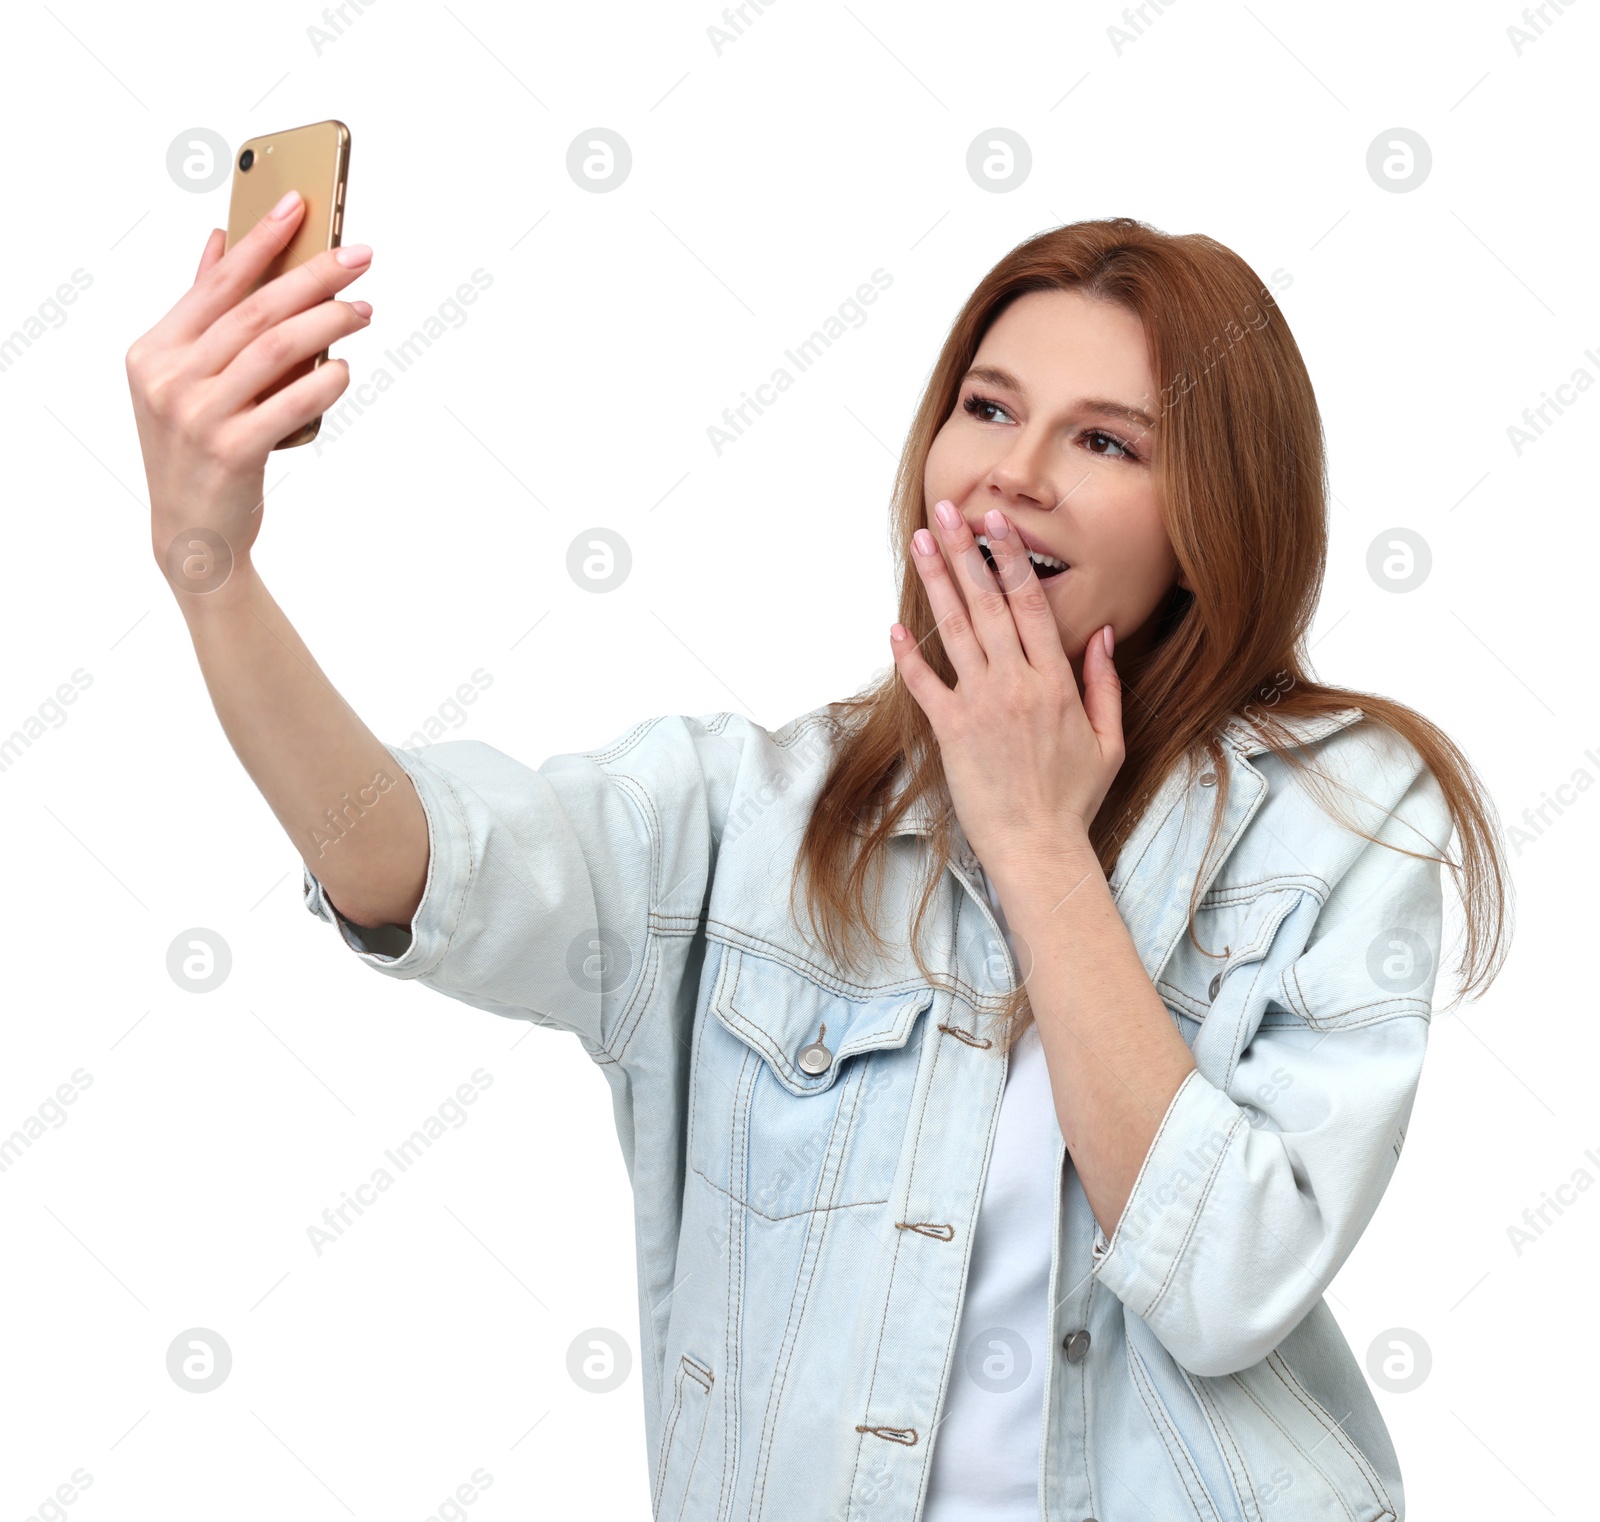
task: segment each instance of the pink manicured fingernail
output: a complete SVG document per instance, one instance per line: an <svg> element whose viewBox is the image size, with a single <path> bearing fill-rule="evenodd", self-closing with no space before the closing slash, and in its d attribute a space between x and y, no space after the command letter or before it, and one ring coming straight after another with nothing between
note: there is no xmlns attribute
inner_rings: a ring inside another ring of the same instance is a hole
<svg viewBox="0 0 1600 1522"><path fill-rule="evenodd" d="M346 267L356 267L369 262L372 257L372 250L370 246L358 244L341 247L335 251L335 261Z"/></svg>
<svg viewBox="0 0 1600 1522"><path fill-rule="evenodd" d="M288 190L268 214L269 219L276 220L283 220L301 201L300 193L296 190Z"/></svg>
<svg viewBox="0 0 1600 1522"><path fill-rule="evenodd" d="M363 300L355 300L350 303L353 309L363 318L369 318L372 314L373 309L371 305Z"/></svg>
<svg viewBox="0 0 1600 1522"><path fill-rule="evenodd" d="M1114 633L1111 625L1108 623L1104 628L1104 642L1105 652L1108 657L1112 656L1114 649Z"/></svg>
<svg viewBox="0 0 1600 1522"><path fill-rule="evenodd" d="M937 544L932 534L924 528L920 528L914 532L913 541L917 552L923 556L930 557L937 554Z"/></svg>
<svg viewBox="0 0 1600 1522"><path fill-rule="evenodd" d="M985 524L990 537L1000 539L1006 538L1010 531L1009 526L1003 513L997 509L989 509L985 515Z"/></svg>
<svg viewBox="0 0 1600 1522"><path fill-rule="evenodd" d="M935 507L935 514L946 529L954 529L960 526L961 516L949 500L941 500Z"/></svg>

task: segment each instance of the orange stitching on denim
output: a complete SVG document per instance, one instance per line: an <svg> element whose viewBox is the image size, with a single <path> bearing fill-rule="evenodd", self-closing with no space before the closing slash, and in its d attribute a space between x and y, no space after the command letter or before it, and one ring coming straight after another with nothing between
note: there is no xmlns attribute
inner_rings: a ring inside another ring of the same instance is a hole
<svg viewBox="0 0 1600 1522"><path fill-rule="evenodd" d="M1323 1424L1360 1470L1376 1495L1389 1511L1394 1509L1375 1469L1360 1448L1349 1439L1342 1426L1342 1419L1335 1419L1304 1387L1281 1353L1275 1348L1264 1360L1268 1367L1302 1404L1315 1420L1327 1419Z"/></svg>
<svg viewBox="0 0 1600 1522"><path fill-rule="evenodd" d="M798 1306L791 1306L791 1316L783 1335L782 1366L771 1389L758 1443L756 1466L757 1476L752 1485L753 1516L763 1515L767 1483L775 1442L772 1436L782 1404L794 1353L799 1341L799 1327L804 1323L812 1292L817 1283L824 1238L831 1224L826 1211L834 1208L832 1198L842 1180L844 1148L855 1131L860 1091L860 1084L847 1090L834 1123L835 1132L843 1124L843 1139L836 1148L831 1135L816 1198L820 1199L824 1186L830 1191L828 1203L815 1212L807 1230L803 1253L804 1290Z"/></svg>
<svg viewBox="0 0 1600 1522"><path fill-rule="evenodd" d="M993 1043L989 1038L978 1038L959 1028L941 1022L937 1025L939 1029L955 1036L967 1044L979 1048L989 1048Z"/></svg>
<svg viewBox="0 0 1600 1522"><path fill-rule="evenodd" d="M918 1154L922 1133L929 1117L929 1096L935 1092L944 1048L940 1043L932 1048L931 1058L919 1059L918 1081L922 1082L920 1061L929 1061L929 1074L921 1092L921 1108L916 1117L916 1131L912 1141L910 1175L906 1187L908 1193L917 1183ZM890 1259L889 1280L882 1302L877 1341L867 1395L869 1403L875 1398L883 1352L886 1330L894 1300L900 1257L897 1242ZM945 1353L948 1357L958 1334L960 1317L952 1317L947 1321L948 1329ZM850 1484L852 1493L861 1469L862 1456L859 1445ZM975 1214L981 1197L981 1182L974 1186L971 1202ZM941 879L940 893L951 892L947 884ZM997 1092L993 1106L997 1110L1000 1096ZM959 926L959 907L954 922ZM939 903L942 912L945 902L941 899ZM992 1108L990 1119L992 1125L994 1112ZM946 1003L952 1000L946 993Z"/></svg>
<svg viewBox="0 0 1600 1522"><path fill-rule="evenodd" d="M906 1446L914 1446L918 1440L916 1429L905 1429L883 1426L873 1426L857 1424L854 1430L869 1433L889 1441L896 1442Z"/></svg>
<svg viewBox="0 0 1600 1522"><path fill-rule="evenodd" d="M1210 1426L1229 1471L1236 1497L1242 1500L1248 1492L1250 1506L1259 1516L1262 1510L1244 1455L1213 1394L1199 1382L1205 1377L1192 1375L1180 1366L1179 1371Z"/></svg>
<svg viewBox="0 0 1600 1522"><path fill-rule="evenodd" d="M652 1506L653 1511L658 1511L672 1444L672 1438L681 1406L683 1371L681 1364L674 1386L672 1407L665 1425L657 1467L656 1483Z"/></svg>
<svg viewBox="0 0 1600 1522"><path fill-rule="evenodd" d="M953 1225L946 1223L911 1222L895 1222L896 1229L908 1229L930 1237L945 1241L953 1240Z"/></svg>
<svg viewBox="0 0 1600 1522"><path fill-rule="evenodd" d="M1247 1123L1242 1110L1228 1128L1221 1146L1202 1187L1199 1196L1180 1242L1175 1250L1163 1281L1141 1315L1147 1318L1155 1309L1171 1286L1180 1263L1195 1233L1211 1192L1233 1139Z"/></svg>
<svg viewBox="0 0 1600 1522"><path fill-rule="evenodd" d="M709 1392L714 1384L715 1376L712 1370L698 1363L687 1355L687 1353L679 1356L681 1364L685 1367L685 1371Z"/></svg>
<svg viewBox="0 0 1600 1522"><path fill-rule="evenodd" d="M1239 1371L1228 1376L1296 1452L1308 1468L1317 1474L1338 1503L1348 1522L1355 1522L1355 1517L1341 1488L1323 1468L1311 1458L1311 1453L1318 1445L1314 1443L1311 1450L1304 1449L1273 1412L1241 1377ZM1387 1522L1387 1514L1379 1517L1375 1522Z"/></svg>
<svg viewBox="0 0 1600 1522"><path fill-rule="evenodd" d="M1153 1430L1167 1453L1179 1482L1195 1513L1197 1522L1204 1522L1205 1513L1201 1511L1200 1501L1204 1500L1212 1522L1220 1522L1215 1504L1196 1466L1194 1459L1160 1397L1143 1357L1129 1340L1124 1340L1125 1359L1134 1388L1144 1406ZM1197 1489L1200 1500L1194 1495Z"/></svg>

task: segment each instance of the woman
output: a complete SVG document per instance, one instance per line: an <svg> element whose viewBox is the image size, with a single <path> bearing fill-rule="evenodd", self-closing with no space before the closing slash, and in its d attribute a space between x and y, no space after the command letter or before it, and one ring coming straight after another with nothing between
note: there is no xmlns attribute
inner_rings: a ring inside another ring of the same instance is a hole
<svg viewBox="0 0 1600 1522"><path fill-rule="evenodd" d="M370 251L326 255L239 300L298 220L294 205L224 256L214 233L193 288L127 356L152 496L153 534L229 739L305 858L305 901L372 967L493 1012L573 1032L607 1077L634 1194L644 1395L654 1514L678 1519L1235 1518L1401 1518L1401 1475L1380 1414L1321 1294L1365 1228L1395 1167L1421 1069L1440 954L1444 849L1457 831L1466 990L1488 986L1502 946L1501 864L1477 778L1449 738L1403 704L1314 682L1304 655L1326 548L1323 448L1313 390L1280 310L1246 263L1217 243L1120 219L1063 226L1014 248L976 288L947 337L903 451L892 524L904 565L891 671L866 692L768 731L738 714L652 718L600 749L527 766L477 740L406 751L379 743L330 687L249 563L267 451L338 398L348 371L329 364L258 405L251 400L292 364L366 322L370 307L334 300Z"/></svg>

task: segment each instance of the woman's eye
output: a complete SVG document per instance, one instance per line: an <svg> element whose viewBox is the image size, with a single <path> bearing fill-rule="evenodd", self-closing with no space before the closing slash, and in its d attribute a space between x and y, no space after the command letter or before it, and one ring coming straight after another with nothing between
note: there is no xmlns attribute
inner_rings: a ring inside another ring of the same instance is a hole
<svg viewBox="0 0 1600 1522"><path fill-rule="evenodd" d="M963 407L968 414L986 422L996 421L993 417L989 416L989 412L998 412L1005 416L1010 417L1000 404L988 398L975 394L964 400Z"/></svg>
<svg viewBox="0 0 1600 1522"><path fill-rule="evenodd" d="M1131 459L1138 458L1130 446L1114 436L1102 430L1094 429L1088 431L1084 436L1092 445L1094 441L1100 440L1110 445L1120 453L1115 456L1111 455L1095 447L1092 452L1108 457L1123 457Z"/></svg>

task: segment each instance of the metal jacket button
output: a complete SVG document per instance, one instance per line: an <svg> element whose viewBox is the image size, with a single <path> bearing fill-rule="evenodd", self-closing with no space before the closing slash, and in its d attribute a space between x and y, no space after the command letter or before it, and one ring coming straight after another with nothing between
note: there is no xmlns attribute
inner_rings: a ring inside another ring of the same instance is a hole
<svg viewBox="0 0 1600 1522"><path fill-rule="evenodd" d="M1212 1002L1216 999L1222 980L1222 975L1220 972L1213 977L1210 983L1208 991L1208 997Z"/></svg>
<svg viewBox="0 0 1600 1522"><path fill-rule="evenodd" d="M1074 1364L1081 1362L1089 1350L1091 1339L1088 1331L1080 1329L1068 1335L1063 1343L1068 1361Z"/></svg>
<svg viewBox="0 0 1600 1522"><path fill-rule="evenodd" d="M816 1075L826 1072L833 1060L833 1053L827 1048L822 1039L826 1032L825 1022L821 1027L818 1039L800 1049L797 1055L798 1066L807 1074Z"/></svg>
<svg viewBox="0 0 1600 1522"><path fill-rule="evenodd" d="M1199 781L1201 786L1208 787L1216 785L1217 780L1215 772L1209 771L1200 776Z"/></svg>

